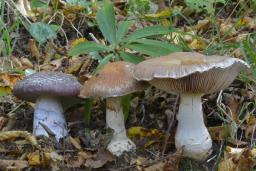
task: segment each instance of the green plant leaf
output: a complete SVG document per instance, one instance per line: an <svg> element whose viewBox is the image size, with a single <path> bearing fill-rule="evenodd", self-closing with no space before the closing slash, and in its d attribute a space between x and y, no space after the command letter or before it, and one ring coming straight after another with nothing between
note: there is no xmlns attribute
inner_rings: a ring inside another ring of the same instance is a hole
<svg viewBox="0 0 256 171"><path fill-rule="evenodd" d="M110 43L115 46L116 44L116 25L115 16L114 7L112 3L105 3L104 7L97 12L96 17L97 24L98 24L101 31L103 35L109 42Z"/></svg>
<svg viewBox="0 0 256 171"><path fill-rule="evenodd" d="M54 25L50 25L45 23L39 22L35 23L32 23L29 29L30 34L41 44L46 42L48 38L49 39L56 38L58 26Z"/></svg>
<svg viewBox="0 0 256 171"><path fill-rule="evenodd" d="M152 36L168 34L173 31L167 27L161 26L149 26L151 27L146 27L138 30L132 33L127 37L126 41L133 41L133 40L147 37Z"/></svg>
<svg viewBox="0 0 256 171"><path fill-rule="evenodd" d="M141 62L145 59L143 57L134 55L126 52L121 52L119 53L121 58L125 61L126 61L136 64Z"/></svg>
<svg viewBox="0 0 256 171"><path fill-rule="evenodd" d="M123 108L124 120L126 121L129 115L130 103L131 99L131 95L125 95L127 96L123 96L121 99L122 106Z"/></svg>
<svg viewBox="0 0 256 171"><path fill-rule="evenodd" d="M107 51L111 51L111 48L108 47L104 45L96 43L97 42L84 42L80 43L72 48L68 53L69 56L76 56L82 54L87 54L91 52Z"/></svg>
<svg viewBox="0 0 256 171"><path fill-rule="evenodd" d="M214 7L214 3L220 3L224 4L226 0L185 0L185 2L187 5L188 6L194 9L198 12L202 12L200 11L205 10L210 14L213 14L215 10Z"/></svg>
<svg viewBox="0 0 256 171"><path fill-rule="evenodd" d="M121 21L118 23L118 27L116 35L117 41L117 43L121 42L122 38L128 33L129 28L132 24L132 21Z"/></svg>
<svg viewBox="0 0 256 171"><path fill-rule="evenodd" d="M32 0L31 3L31 7L34 8L47 8L48 6L49 5L45 2L40 0Z"/></svg>
<svg viewBox="0 0 256 171"><path fill-rule="evenodd" d="M93 99L91 98L87 98L89 99L85 99L84 108L84 116L86 124L90 124L89 123L91 119L91 111L93 103Z"/></svg>
<svg viewBox="0 0 256 171"><path fill-rule="evenodd" d="M125 47L129 48L147 55L154 57L166 55L170 53L181 51L181 49L176 46L176 45L165 42L163 42L155 40L147 39L138 39L140 40L136 40L136 42L131 44L125 45Z"/></svg>
<svg viewBox="0 0 256 171"><path fill-rule="evenodd" d="M113 60L114 54L113 55L112 53L108 55L102 59L97 67L94 72L94 73L98 73L103 66L104 66L111 61L112 58Z"/></svg>

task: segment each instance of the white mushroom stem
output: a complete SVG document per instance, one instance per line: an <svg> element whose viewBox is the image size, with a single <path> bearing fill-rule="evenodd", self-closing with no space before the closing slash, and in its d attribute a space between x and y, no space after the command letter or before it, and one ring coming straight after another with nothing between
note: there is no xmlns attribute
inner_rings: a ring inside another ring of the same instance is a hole
<svg viewBox="0 0 256 171"><path fill-rule="evenodd" d="M113 154L117 156L118 156L122 155L125 151L129 152L130 151L134 151L136 148L135 144L127 137L124 119L123 111L121 103L121 97L114 97L112 98L107 98L106 101L106 119L107 127L113 129L113 136L110 143L108 145L107 149Z"/></svg>
<svg viewBox="0 0 256 171"><path fill-rule="evenodd" d="M39 98L38 98L36 102L34 114L33 130L33 134L36 136L42 135L49 136L46 130L47 129L48 129L53 133L54 133L57 140L66 136L68 133L67 127L65 119L63 115L63 110L62 106L60 102L57 98L50 96L43 96Z"/></svg>
<svg viewBox="0 0 256 171"><path fill-rule="evenodd" d="M202 94L181 94L180 99L180 105L178 115L177 114L178 125L175 137L175 144L177 149L183 147L183 152L184 156L192 158L200 161L206 159L206 158L211 152L212 145L212 141L209 133L204 123L201 98Z"/></svg>

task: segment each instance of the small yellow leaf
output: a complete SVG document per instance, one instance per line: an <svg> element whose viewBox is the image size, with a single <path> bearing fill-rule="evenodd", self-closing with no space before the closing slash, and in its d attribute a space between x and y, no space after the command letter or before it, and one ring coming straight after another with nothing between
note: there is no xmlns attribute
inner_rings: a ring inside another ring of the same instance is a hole
<svg viewBox="0 0 256 171"><path fill-rule="evenodd" d="M87 39L83 37L84 38L79 38L72 41L70 45L70 48L72 48L77 45L83 42L86 42L87 40Z"/></svg>
<svg viewBox="0 0 256 171"><path fill-rule="evenodd" d="M163 133L156 129L147 129L142 127L136 126L138 127L133 127L129 128L127 132L128 132L128 136L132 138L133 137L141 137L139 138L148 137L153 137L153 136L161 138L159 137L163 137Z"/></svg>
<svg viewBox="0 0 256 171"><path fill-rule="evenodd" d="M166 19L161 19L160 21L164 27L165 25L166 27L171 26L171 24L170 20Z"/></svg>
<svg viewBox="0 0 256 171"><path fill-rule="evenodd" d="M37 166L41 165L40 158L40 154L38 150L36 152L30 153L27 155L28 160L29 164L29 165L33 166Z"/></svg>
<svg viewBox="0 0 256 171"><path fill-rule="evenodd" d="M170 17L171 13L172 15L171 9L167 8L163 10L154 14L148 14L144 15L145 18L150 19L166 18Z"/></svg>
<svg viewBox="0 0 256 171"><path fill-rule="evenodd" d="M12 91L10 87L6 86L2 87L4 86L0 86L0 96L7 95L12 93Z"/></svg>
<svg viewBox="0 0 256 171"><path fill-rule="evenodd" d="M191 49L197 50L201 50L205 49L206 45L206 44L203 40L195 39L188 45Z"/></svg>

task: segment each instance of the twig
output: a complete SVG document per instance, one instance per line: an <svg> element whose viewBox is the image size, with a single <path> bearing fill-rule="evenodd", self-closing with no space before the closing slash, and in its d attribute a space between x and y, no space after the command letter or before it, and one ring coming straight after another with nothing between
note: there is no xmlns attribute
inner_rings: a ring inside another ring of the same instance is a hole
<svg viewBox="0 0 256 171"><path fill-rule="evenodd" d="M98 44L100 44L100 41L95 37L93 33L89 33L89 34L94 41Z"/></svg>
<svg viewBox="0 0 256 171"><path fill-rule="evenodd" d="M162 157L164 156L166 149L168 140L170 136L170 133L169 133L172 127L174 119L174 117L176 114L176 110L178 105L179 99L179 97L181 96L177 95L173 111L173 116L169 123L168 128L165 134L165 138L164 145L162 151Z"/></svg>

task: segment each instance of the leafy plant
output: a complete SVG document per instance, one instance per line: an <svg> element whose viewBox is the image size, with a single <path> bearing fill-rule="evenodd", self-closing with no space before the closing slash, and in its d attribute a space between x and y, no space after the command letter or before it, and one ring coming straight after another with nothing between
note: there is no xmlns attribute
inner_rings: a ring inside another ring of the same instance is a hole
<svg viewBox="0 0 256 171"><path fill-rule="evenodd" d="M129 0L127 3L126 8L128 12L128 13L135 14L145 14L149 12L151 7L150 8L151 4L151 1L149 0Z"/></svg>
<svg viewBox="0 0 256 171"><path fill-rule="evenodd" d="M122 21L117 24L115 19L115 15L114 8L113 4L106 4L103 8L98 11L96 15L96 20L100 30L107 42L107 45L102 44L98 44L95 42L83 42L73 47L69 52L69 56L76 56L82 54L88 54L92 52L106 52L107 55L103 58L98 58L99 62L99 67L95 70L97 71L104 65L113 60L116 61L121 60L128 61L134 63L138 63L145 59L144 58L133 53L132 52L136 51L148 56L155 57L164 55L181 50L180 48L173 44L154 39L151 38L160 35L168 34L173 31L171 29L163 26L152 26L143 28L135 31L129 34L129 28L132 24L132 21ZM125 51L130 48L129 52Z"/></svg>
<svg viewBox="0 0 256 171"><path fill-rule="evenodd" d="M214 7L214 3L220 3L224 4L226 0L185 0L185 2L187 5L188 6L194 9L198 12L202 12L200 11L205 10L210 14L213 14L215 10Z"/></svg>
<svg viewBox="0 0 256 171"><path fill-rule="evenodd" d="M161 26L152 26L143 28L135 31L129 34L129 28L132 24L132 21L122 21L118 23L116 22L114 8L113 4L108 3L103 6L103 8L98 11L96 15L96 20L100 30L107 42L107 45L103 44L99 44L91 41L85 42L80 43L72 48L69 52L69 56L76 56L82 54L98 54L98 52L105 52L106 56L102 58L98 56L97 57L99 64L95 71L96 72L105 65L113 60L116 61L122 60L134 63L139 63L145 59L130 52L135 51L153 57L160 56L168 54L172 52L180 51L180 48L172 44L154 39L150 38L152 37L167 34L169 34L172 30L168 28ZM125 118L127 118L129 109L130 97L124 97L122 102ZM90 118L90 109L85 110L85 116L87 123ZM91 100L85 101L85 106L87 107L91 105ZM129 52L125 51L130 48Z"/></svg>
<svg viewBox="0 0 256 171"><path fill-rule="evenodd" d="M256 42L256 34L249 36L245 39L245 40L241 42L241 48L243 51L245 55L246 59L246 60L251 66L251 70L253 78L251 79L254 79L250 81L254 81L252 82L256 83L256 44L255 46Z"/></svg>
<svg viewBox="0 0 256 171"><path fill-rule="evenodd" d="M20 25L20 20L16 20L15 22L10 25L7 26L4 22L4 18L1 16L3 16L1 13L0 22L0 55L3 54L3 56L7 56L9 57L11 55L14 48L16 44L16 42L18 38L19 33L18 32ZM0 7L0 12L1 10L4 11L4 6L5 5L3 2ZM11 35L12 34L15 33L16 35L13 39Z"/></svg>
<svg viewBox="0 0 256 171"><path fill-rule="evenodd" d="M32 23L29 29L30 34L41 44L46 42L47 40L52 38L56 38L58 27L59 26L54 25L50 25L42 22L38 22L36 23Z"/></svg>

